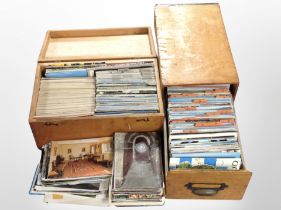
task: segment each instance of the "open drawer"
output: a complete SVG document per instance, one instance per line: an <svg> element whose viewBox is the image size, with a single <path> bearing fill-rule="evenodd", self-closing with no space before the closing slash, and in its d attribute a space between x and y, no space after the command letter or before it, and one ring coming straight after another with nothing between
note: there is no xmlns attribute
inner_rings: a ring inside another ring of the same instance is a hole
<svg viewBox="0 0 281 210"><path fill-rule="evenodd" d="M252 173L245 168L244 159L242 154L242 165L240 170L234 171L213 170L203 169L177 170L169 171L168 167L169 161L168 147L167 130L166 122L164 125L164 155L166 186L166 198L175 199L226 199L237 200L242 199L251 177Z"/></svg>
<svg viewBox="0 0 281 210"><path fill-rule="evenodd" d="M166 198L176 198L183 199L187 198L194 199L242 199L243 196L249 182L252 173L245 169L237 171L218 171L202 169L203 170L197 169L199 170L179 171L168 171L166 178Z"/></svg>
<svg viewBox="0 0 281 210"><path fill-rule="evenodd" d="M138 28L126 28L104 29L80 30L48 31L39 57L37 66L32 99L29 120L30 125L38 148L52 140L66 140L108 136L112 136L116 132L134 132L155 131L162 127L164 115L159 75L158 66L154 45L150 28L146 27ZM134 63L139 63L146 62L151 63L154 68L154 74L156 82L156 99L159 111L152 112L127 113L120 115L98 115L95 113L82 116L52 116L42 117L37 115L37 110L40 92L40 87L45 69L52 65L59 66L83 64L90 64L94 66L102 64L110 65Z"/></svg>
<svg viewBox="0 0 281 210"><path fill-rule="evenodd" d="M157 5L155 8L155 27L158 46L160 77L163 88L165 93L167 87L203 85L228 84L234 100L240 83L230 49L219 6L218 4L182 4L180 5ZM240 170L230 171L224 170L202 169L182 169L168 170L169 158L169 149L167 133L167 126L165 122L164 129L165 153L166 197L174 199L242 199L243 196L251 177L251 172L246 169L242 149L241 152L242 165ZM238 140L241 148L240 138L238 132ZM165 96L163 100L165 105Z"/></svg>

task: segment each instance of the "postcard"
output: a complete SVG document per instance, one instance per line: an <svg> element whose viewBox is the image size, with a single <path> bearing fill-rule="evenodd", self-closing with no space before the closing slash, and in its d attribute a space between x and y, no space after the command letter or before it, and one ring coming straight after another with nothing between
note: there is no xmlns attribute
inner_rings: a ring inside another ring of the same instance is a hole
<svg viewBox="0 0 281 210"><path fill-rule="evenodd" d="M78 140L62 141L55 141L51 142L50 155L48 165L47 179L75 179L83 177L104 176L110 176L112 172L112 137L106 137L104 138L98 138Z"/></svg>

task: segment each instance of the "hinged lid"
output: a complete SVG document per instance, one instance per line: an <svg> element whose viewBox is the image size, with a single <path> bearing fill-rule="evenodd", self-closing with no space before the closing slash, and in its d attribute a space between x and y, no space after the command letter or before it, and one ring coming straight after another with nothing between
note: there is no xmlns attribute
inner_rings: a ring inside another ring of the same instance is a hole
<svg viewBox="0 0 281 210"><path fill-rule="evenodd" d="M180 5L155 5L155 23L160 62L160 68L162 84L165 86L187 85L196 84L223 84L221 83L233 84L233 91L235 96L239 81L235 66L230 49L220 10L219 4L184 4Z"/></svg>
<svg viewBox="0 0 281 210"><path fill-rule="evenodd" d="M108 29L86 30L75 30L53 31L48 31L39 57L39 62L71 61L91 60L112 59L121 59L144 58L156 57L154 45L150 28L146 27L139 28L124 28Z"/></svg>

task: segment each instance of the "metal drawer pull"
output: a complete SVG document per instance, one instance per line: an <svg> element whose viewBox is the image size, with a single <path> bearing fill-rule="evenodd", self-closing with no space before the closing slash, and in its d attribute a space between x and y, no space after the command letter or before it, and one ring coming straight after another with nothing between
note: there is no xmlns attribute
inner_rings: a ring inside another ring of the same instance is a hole
<svg viewBox="0 0 281 210"><path fill-rule="evenodd" d="M186 188L191 190L193 194L195 194L201 196L212 196L217 194L219 192L217 191L223 190L228 187L225 183L189 183L184 185ZM203 185L203 187L200 187L200 185Z"/></svg>

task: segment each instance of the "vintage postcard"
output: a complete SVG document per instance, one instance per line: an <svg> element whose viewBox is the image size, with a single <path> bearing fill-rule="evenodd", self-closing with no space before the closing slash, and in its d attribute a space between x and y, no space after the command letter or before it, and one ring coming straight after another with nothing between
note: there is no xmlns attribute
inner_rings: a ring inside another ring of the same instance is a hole
<svg viewBox="0 0 281 210"><path fill-rule="evenodd" d="M51 142L50 155L48 166L47 179L76 179L85 177L102 176L110 176L112 172L112 137L106 137L104 138L96 138L79 140L59 141L55 141Z"/></svg>

